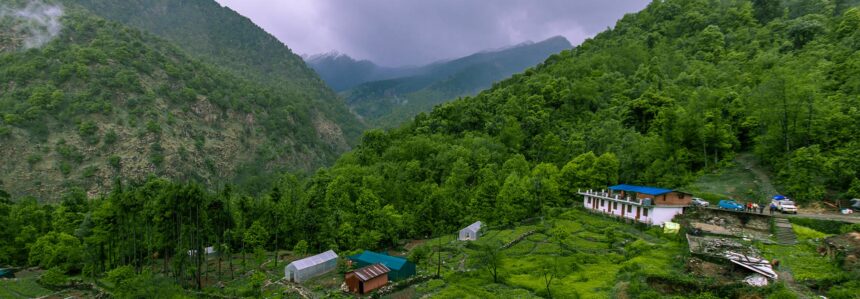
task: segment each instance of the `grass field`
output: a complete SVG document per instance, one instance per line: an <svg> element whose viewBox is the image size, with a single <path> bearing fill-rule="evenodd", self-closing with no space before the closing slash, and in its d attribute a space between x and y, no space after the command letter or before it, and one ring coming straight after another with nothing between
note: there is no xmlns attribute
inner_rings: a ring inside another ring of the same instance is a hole
<svg viewBox="0 0 860 299"><path fill-rule="evenodd" d="M544 222L508 229L489 230L479 240L472 242L461 242L448 239L443 240L443 280L430 281L416 287L421 294L430 294L434 298L476 298L499 297L527 298L547 297L545 274L554 274L549 290L555 298L606 298L616 296L621 282L633 273L653 275L668 275L682 271L683 264L678 257L686 254L686 247L674 236L665 236L654 230L640 230L631 225L594 215L578 210L569 210L556 217L552 217ZM531 230L538 231L520 242L502 251L503 257L500 270L501 276L499 283L493 283L492 278L481 260L481 246L497 246L506 243ZM419 265L421 271L434 272L436 255ZM422 245L434 247L438 240L434 239ZM459 264L465 264L462 270Z"/></svg>
<svg viewBox="0 0 860 299"><path fill-rule="evenodd" d="M37 283L37 277L33 276L31 277L25 277L13 279L0 280L0 298L36 298L52 294L55 292L43 287Z"/></svg>

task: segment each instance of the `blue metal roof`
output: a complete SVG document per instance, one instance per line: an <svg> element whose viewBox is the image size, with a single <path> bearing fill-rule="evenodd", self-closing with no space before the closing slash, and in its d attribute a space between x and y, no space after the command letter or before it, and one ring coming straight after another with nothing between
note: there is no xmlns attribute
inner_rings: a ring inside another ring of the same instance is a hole
<svg viewBox="0 0 860 299"><path fill-rule="evenodd" d="M372 251L365 250L365 251L359 254L348 257L353 260L360 261L370 264L380 263L384 265L390 269L397 271L401 269L407 262L407 260L403 258L395 257L384 254L377 253Z"/></svg>
<svg viewBox="0 0 860 299"><path fill-rule="evenodd" d="M786 197L782 195L777 195L772 198L775 200L782 200L786 199Z"/></svg>
<svg viewBox="0 0 860 299"><path fill-rule="evenodd" d="M673 190L654 187L642 186L629 185L625 184L618 185L609 187L609 189L616 191L622 191L633 192L651 195L655 196L664 194L672 192Z"/></svg>

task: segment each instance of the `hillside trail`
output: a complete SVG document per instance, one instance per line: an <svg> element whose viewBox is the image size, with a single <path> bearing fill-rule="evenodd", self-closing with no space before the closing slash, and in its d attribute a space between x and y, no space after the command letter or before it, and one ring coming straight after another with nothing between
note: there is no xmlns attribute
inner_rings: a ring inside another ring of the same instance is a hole
<svg viewBox="0 0 860 299"><path fill-rule="evenodd" d="M779 280L785 281L785 286L800 298L804 299L813 298L808 294L812 294L810 290L804 286L796 282L792 275L790 271L786 270L782 270L777 272L779 276Z"/></svg>
<svg viewBox="0 0 860 299"><path fill-rule="evenodd" d="M747 170L754 174L760 186L760 190L764 196L772 196L778 194L778 193L772 182L768 173L764 170L758 165L757 160L753 154L749 153L741 153L736 156L735 161L741 165Z"/></svg>

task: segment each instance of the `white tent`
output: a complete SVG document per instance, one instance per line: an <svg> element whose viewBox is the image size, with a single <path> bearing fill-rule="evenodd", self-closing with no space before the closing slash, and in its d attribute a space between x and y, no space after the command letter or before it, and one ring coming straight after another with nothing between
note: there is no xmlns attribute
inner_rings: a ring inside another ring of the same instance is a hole
<svg viewBox="0 0 860 299"><path fill-rule="evenodd" d="M309 279L323 274L336 268L338 256L333 250L331 250L299 260L294 261L285 267L285 278L289 281L300 283Z"/></svg>
<svg viewBox="0 0 860 299"><path fill-rule="evenodd" d="M471 240L477 240L479 236L480 231L482 227L481 220L476 222L461 230L460 230L458 239L462 241Z"/></svg>

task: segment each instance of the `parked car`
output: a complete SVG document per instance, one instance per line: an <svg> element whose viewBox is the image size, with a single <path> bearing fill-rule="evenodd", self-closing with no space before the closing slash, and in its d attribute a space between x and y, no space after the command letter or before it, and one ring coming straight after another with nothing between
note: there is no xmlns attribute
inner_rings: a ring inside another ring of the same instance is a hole
<svg viewBox="0 0 860 299"><path fill-rule="evenodd" d="M709 207L709 202L708 202L701 198L695 198L695 196L692 200L692 205L694 206L705 207Z"/></svg>
<svg viewBox="0 0 860 299"><path fill-rule="evenodd" d="M720 200L718 205L720 209L732 210L739 211L744 211L744 206L740 204L733 200Z"/></svg>
<svg viewBox="0 0 860 299"><path fill-rule="evenodd" d="M787 198L780 200L775 199L771 202L776 206L777 211L781 212L782 213L790 213L797 214L797 208L794 202Z"/></svg>

